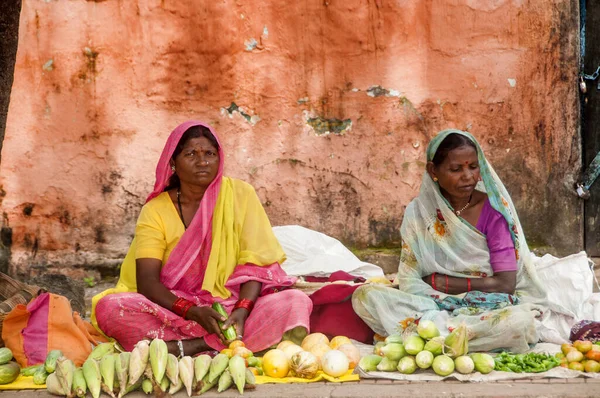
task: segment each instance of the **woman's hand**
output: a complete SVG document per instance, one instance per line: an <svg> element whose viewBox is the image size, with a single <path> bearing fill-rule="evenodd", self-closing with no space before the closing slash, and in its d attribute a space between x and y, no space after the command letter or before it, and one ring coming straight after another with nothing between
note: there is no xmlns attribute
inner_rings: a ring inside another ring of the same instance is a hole
<svg viewBox="0 0 600 398"><path fill-rule="evenodd" d="M237 334L238 339L242 339L244 331L245 322L248 316L248 311L242 307L237 309L233 310L229 317L222 327L223 330L227 329L230 326L234 326Z"/></svg>
<svg viewBox="0 0 600 398"><path fill-rule="evenodd" d="M188 310L187 315L187 319L194 321L200 325L208 334L216 334L224 343L226 340L221 329L218 324L218 321L224 322L225 318L216 311L209 306L193 306Z"/></svg>
<svg viewBox="0 0 600 398"><path fill-rule="evenodd" d="M432 281L432 275L434 274L430 274L423 277L422 280L427 284L433 288ZM436 286L437 288L437 283Z"/></svg>

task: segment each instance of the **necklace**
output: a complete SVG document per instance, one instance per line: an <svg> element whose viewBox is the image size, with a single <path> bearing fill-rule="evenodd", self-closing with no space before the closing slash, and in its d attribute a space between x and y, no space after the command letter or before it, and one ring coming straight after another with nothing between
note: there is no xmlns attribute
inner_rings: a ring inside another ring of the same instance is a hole
<svg viewBox="0 0 600 398"><path fill-rule="evenodd" d="M472 194L471 194L467 203L462 209L455 211L455 213L457 216L461 216L459 215L470 206L470 203L472 199Z"/></svg>
<svg viewBox="0 0 600 398"><path fill-rule="evenodd" d="M179 212L180 217L182 222L184 226L184 229L187 230L187 226L185 223L183 216L182 207L180 199L180 188L178 188L177 191L177 201Z"/></svg>

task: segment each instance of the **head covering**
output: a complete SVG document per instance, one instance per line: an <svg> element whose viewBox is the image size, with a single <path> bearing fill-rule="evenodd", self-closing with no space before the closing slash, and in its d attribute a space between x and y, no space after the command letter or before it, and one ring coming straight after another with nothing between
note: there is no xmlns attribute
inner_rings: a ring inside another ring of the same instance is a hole
<svg viewBox="0 0 600 398"><path fill-rule="evenodd" d="M413 294L445 296L417 278L412 274L417 271L421 277L437 272L460 277L475 276L479 274L493 275L490 263L489 251L485 236L463 218L456 215L453 208L441 193L438 186L427 172L424 172L419 195L407 207L401 229L403 248L398 277L398 282L413 285ZM507 222L513 239L518 266L516 295L540 298L545 297L545 290L537 277L532 260L515 207L506 189L491 165L487 160L478 142L470 133L454 129L440 131L427 146L427 160L431 162L441 143L451 134L459 134L471 140L476 147L482 181L478 183L476 189L487 194L492 208L500 212Z"/></svg>
<svg viewBox="0 0 600 398"><path fill-rule="evenodd" d="M176 127L170 135L163 150L156 168L156 179L153 191L149 195L146 202L151 200L163 192L167 186L171 177L174 173L170 166L170 161L184 133L190 128L196 126L208 128L217 141L218 145L219 163L217 174L205 192L198 209L190 224L178 243L171 253L167 262L161 270L161 282L169 288L174 288L194 263L198 262L201 270L206 268L212 245L212 218L221 188L223 178L224 156L221 144L213 129L208 125L199 121L187 121Z"/></svg>

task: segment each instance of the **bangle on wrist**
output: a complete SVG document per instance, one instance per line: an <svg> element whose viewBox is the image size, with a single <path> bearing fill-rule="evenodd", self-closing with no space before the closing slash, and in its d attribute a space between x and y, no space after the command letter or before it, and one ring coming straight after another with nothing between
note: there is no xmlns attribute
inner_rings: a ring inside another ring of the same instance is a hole
<svg viewBox="0 0 600 398"><path fill-rule="evenodd" d="M434 290L437 290L435 279L436 273L434 272L431 276L431 285Z"/></svg>
<svg viewBox="0 0 600 398"><path fill-rule="evenodd" d="M446 284L445 289L445 293L448 294L448 288L449 290L448 282L449 284L449 279L448 275L445 275Z"/></svg>
<svg viewBox="0 0 600 398"><path fill-rule="evenodd" d="M467 292L470 292L471 290L471 279L469 278L467 278Z"/></svg>
<svg viewBox="0 0 600 398"><path fill-rule="evenodd" d="M246 299L239 299L234 306L234 310L237 309L242 308L247 310L249 314L251 312L254 305L254 303L252 300Z"/></svg>
<svg viewBox="0 0 600 398"><path fill-rule="evenodd" d="M183 358L185 354L184 352L183 345L182 341L181 340L177 340L177 344L179 351L179 358Z"/></svg>
<svg viewBox="0 0 600 398"><path fill-rule="evenodd" d="M186 299L179 297L178 297L173 304L171 309L172 311L173 312L181 317L185 317L186 314L190 307L191 308L194 304L194 303Z"/></svg>

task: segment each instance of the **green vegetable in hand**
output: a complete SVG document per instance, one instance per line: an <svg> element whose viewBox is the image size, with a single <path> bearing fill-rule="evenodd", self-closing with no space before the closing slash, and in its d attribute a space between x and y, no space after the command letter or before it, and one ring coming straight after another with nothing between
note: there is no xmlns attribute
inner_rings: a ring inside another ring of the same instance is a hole
<svg viewBox="0 0 600 398"><path fill-rule="evenodd" d="M229 341L233 341L237 339L237 334L233 326L229 326L226 330L223 330L223 334L225 338ZM216 302L214 302L212 306L213 309L226 318L228 317L228 315L223 307L220 303ZM219 327L222 328L223 324L223 322L219 321L218 320Z"/></svg>

